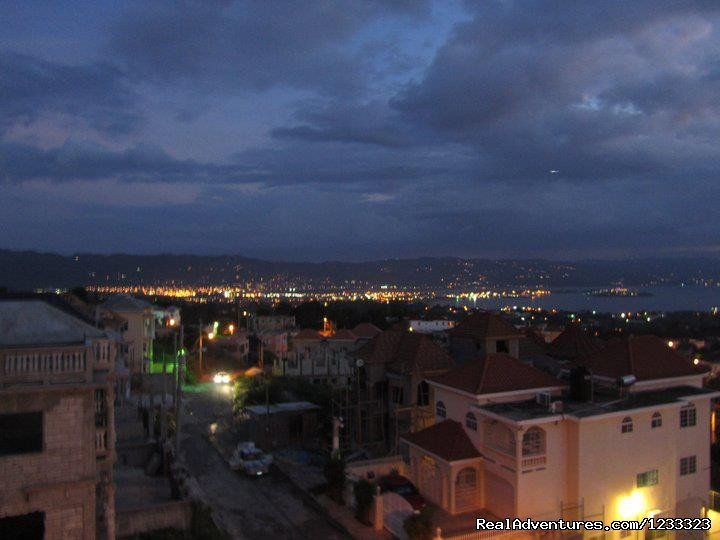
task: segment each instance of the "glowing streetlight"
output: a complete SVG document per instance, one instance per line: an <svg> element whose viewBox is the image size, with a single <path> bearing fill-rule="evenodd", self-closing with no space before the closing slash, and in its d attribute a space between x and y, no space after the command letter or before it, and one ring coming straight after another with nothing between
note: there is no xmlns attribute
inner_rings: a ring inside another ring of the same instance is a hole
<svg viewBox="0 0 720 540"><path fill-rule="evenodd" d="M210 340L214 339L215 335L215 333L213 332L209 332L207 336L209 340Z"/></svg>
<svg viewBox="0 0 720 540"><path fill-rule="evenodd" d="M234 333L235 327L233 324L230 324L228 327L229 333L232 334Z"/></svg>
<svg viewBox="0 0 720 540"><path fill-rule="evenodd" d="M176 324L176 320L174 318L170 318L168 322L169 326L175 326Z"/></svg>

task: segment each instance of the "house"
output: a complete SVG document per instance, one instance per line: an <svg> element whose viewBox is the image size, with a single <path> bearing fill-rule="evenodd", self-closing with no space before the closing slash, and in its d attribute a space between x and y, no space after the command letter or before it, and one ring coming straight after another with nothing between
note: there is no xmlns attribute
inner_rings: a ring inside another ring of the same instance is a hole
<svg viewBox="0 0 720 540"><path fill-rule="evenodd" d="M335 386L346 386L351 385L355 370L355 361L350 354L363 342L351 330L341 329L325 335L313 329L303 329L292 337L286 358L276 358L273 367L273 373L278 376L299 377L306 378L316 383L326 383Z"/></svg>
<svg viewBox="0 0 720 540"><path fill-rule="evenodd" d="M602 344L592 338L577 324L569 324L564 329L557 337L550 342L547 348L550 355L561 360L573 360L586 357L592 354L602 348Z"/></svg>
<svg viewBox="0 0 720 540"><path fill-rule="evenodd" d="M100 307L100 312L103 319L107 316L105 312L110 311L119 316L126 321L121 330L127 351L128 368L132 374L150 372L150 363L153 353L153 344L155 336L155 318L152 304L129 295L118 295L107 299Z"/></svg>
<svg viewBox="0 0 720 540"><path fill-rule="evenodd" d="M366 407L360 407L357 417L356 436L358 441L373 441L385 448L396 447L399 434L417 430L429 425L433 419L432 408L434 403L430 386L425 379L445 372L454 364L448 353L428 336L407 331L390 329L381 333L357 350L353 355L357 361L357 377L355 387L357 402L366 403Z"/></svg>
<svg viewBox="0 0 720 540"><path fill-rule="evenodd" d="M524 338L524 334L505 320L502 316L491 312L477 312L462 320L453 328L448 331L450 338L450 348L454 359L459 362L471 360L482 354L501 353L507 353L514 357L519 359L519 341Z"/></svg>
<svg viewBox="0 0 720 540"><path fill-rule="evenodd" d="M504 353L484 355L428 381L434 391L436 423L427 429L401 437L406 445L405 454L414 482L425 496L451 514L483 510L500 518L513 517L540 519L598 519L607 522L617 519L639 519L650 516L699 517L709 498L710 438L710 401L720 393L703 387L704 373L655 336L643 336L608 343L606 347L576 361L569 382L559 380ZM607 532L605 538L622 538L621 533Z"/></svg>
<svg viewBox="0 0 720 540"><path fill-rule="evenodd" d="M447 331L455 326L455 321L443 319L427 320L418 320L409 320L409 330L420 333L426 333L430 334L434 333Z"/></svg>
<svg viewBox="0 0 720 540"><path fill-rule="evenodd" d="M261 333L283 331L290 332L295 330L296 326L296 321L294 316L280 315L259 315L251 314L248 316L247 327L248 331L255 333Z"/></svg>
<svg viewBox="0 0 720 540"><path fill-rule="evenodd" d="M112 336L59 309L39 300L0 301L0 479L0 538L12 538L22 529L31 538L114 538L115 528L113 466L115 459L114 402L114 372L118 346Z"/></svg>

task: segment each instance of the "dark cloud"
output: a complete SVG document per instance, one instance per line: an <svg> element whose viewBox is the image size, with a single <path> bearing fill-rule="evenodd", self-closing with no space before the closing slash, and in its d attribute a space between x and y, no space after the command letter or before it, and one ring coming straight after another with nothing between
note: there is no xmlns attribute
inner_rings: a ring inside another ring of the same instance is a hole
<svg viewBox="0 0 720 540"><path fill-rule="evenodd" d="M139 79L173 83L179 82L213 91L264 90L278 86L315 90L325 94L355 94L365 87L365 72L373 68L366 51L353 51L348 42L370 21L387 16L406 15L415 17L427 15L429 3L425 1L310 2L249 0L209 3L197 1L185 2L180 10L175 2L143 3L141 8L120 18L114 30L110 49L128 68L129 72Z"/></svg>
<svg viewBox="0 0 720 540"><path fill-rule="evenodd" d="M26 55L0 51L0 133L19 123L27 125L36 121L44 115L60 114L75 119L80 119L93 129L111 135L127 134L133 132L142 119L136 105L137 96L117 68L108 63L96 63L84 65L71 65L50 62Z"/></svg>

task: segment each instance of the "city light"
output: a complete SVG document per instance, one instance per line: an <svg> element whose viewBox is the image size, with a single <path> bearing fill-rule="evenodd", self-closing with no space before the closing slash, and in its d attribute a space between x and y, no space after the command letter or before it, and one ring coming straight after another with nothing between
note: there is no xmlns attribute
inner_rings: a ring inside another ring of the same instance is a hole
<svg viewBox="0 0 720 540"><path fill-rule="evenodd" d="M643 511L645 507L645 501L643 495L638 491L634 491L629 495L620 498L618 504L618 516L623 519L630 519L638 517Z"/></svg>

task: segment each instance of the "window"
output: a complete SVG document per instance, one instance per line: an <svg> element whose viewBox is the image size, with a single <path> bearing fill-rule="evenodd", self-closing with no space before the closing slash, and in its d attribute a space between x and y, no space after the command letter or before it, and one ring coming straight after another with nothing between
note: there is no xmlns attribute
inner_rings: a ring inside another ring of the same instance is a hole
<svg viewBox="0 0 720 540"><path fill-rule="evenodd" d="M696 424L696 408L692 403L687 405L683 406L680 412L680 428L695 426Z"/></svg>
<svg viewBox="0 0 720 540"><path fill-rule="evenodd" d="M417 391L417 406L427 406L429 403L430 394L429 390L429 386L426 381L422 381L418 386Z"/></svg>
<svg viewBox="0 0 720 540"><path fill-rule="evenodd" d="M23 515L0 518L0 538L11 538L33 540L42 540L45 535L45 529L44 522L45 514L40 512L35 512Z"/></svg>
<svg viewBox="0 0 720 540"><path fill-rule="evenodd" d="M491 421L484 424L484 444L490 448L511 456L515 456L516 450L516 443L514 434L512 430L506 426L496 421Z"/></svg>
<svg viewBox="0 0 720 540"><path fill-rule="evenodd" d="M621 432L624 433L629 433L633 432L633 422L631 418L629 417L625 417L622 421L621 428Z"/></svg>
<svg viewBox="0 0 720 540"><path fill-rule="evenodd" d="M466 414L465 420L465 424L467 428L473 430L473 431L477 431L477 420L475 415L471 412L470 412Z"/></svg>
<svg viewBox="0 0 720 540"><path fill-rule="evenodd" d="M401 387L392 386L391 389L391 399L393 403L398 404L404 404L404 389Z"/></svg>
<svg viewBox="0 0 720 540"><path fill-rule="evenodd" d="M545 455L545 435L543 430L537 427L531 427L523 434L522 449L522 455L526 456Z"/></svg>
<svg viewBox="0 0 720 540"><path fill-rule="evenodd" d="M508 341L504 340L497 340L496 343L496 352L501 353L509 353Z"/></svg>
<svg viewBox="0 0 720 540"><path fill-rule="evenodd" d="M657 469L638 474L636 479L638 488L643 487L653 486L658 484L658 472Z"/></svg>
<svg viewBox="0 0 720 540"><path fill-rule="evenodd" d="M0 415L0 456L5 455L21 454L38 452L42 452L43 448L43 412L30 412L32 413L10 414L6 414Z"/></svg>
<svg viewBox="0 0 720 540"><path fill-rule="evenodd" d="M657 412L652 415L651 424L651 428L653 429L658 428L662 426L662 415L658 412Z"/></svg>
<svg viewBox="0 0 720 540"><path fill-rule="evenodd" d="M443 402L442 401L438 401L436 405L436 415L441 418L446 418L446 408Z"/></svg>
<svg viewBox="0 0 720 540"><path fill-rule="evenodd" d="M681 458L680 463L680 475L685 476L683 475L695 474L697 471L697 463L696 456L690 456Z"/></svg>

